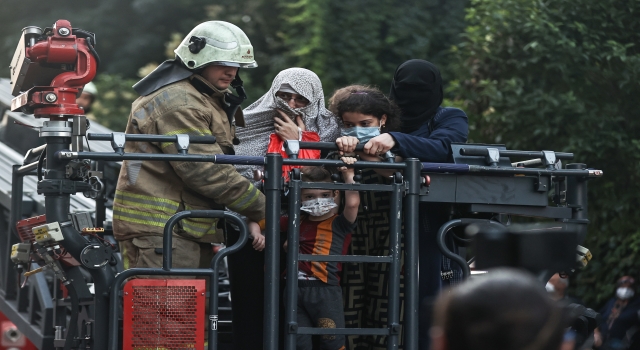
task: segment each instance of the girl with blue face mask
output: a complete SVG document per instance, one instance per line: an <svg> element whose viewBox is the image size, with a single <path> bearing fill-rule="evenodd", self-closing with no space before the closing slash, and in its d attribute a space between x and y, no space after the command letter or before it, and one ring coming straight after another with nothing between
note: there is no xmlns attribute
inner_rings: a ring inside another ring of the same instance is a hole
<svg viewBox="0 0 640 350"><path fill-rule="evenodd" d="M365 86L352 85L338 90L331 99L329 109L342 120L341 136L335 142L343 153L350 153L354 151L357 144L368 144L375 135L388 135L388 132L398 130L400 110L380 90ZM373 324L384 325L387 319L386 311L378 310L374 313L365 307L372 305L387 305L389 301L388 294L388 276L390 263L369 263L365 264L345 264L342 283L345 294L345 318L347 327L363 328ZM389 211L391 200L389 192L361 191L358 218L348 254L357 255L389 255L390 249ZM384 336L348 336L348 348L386 348ZM389 183L389 176L372 169L362 169L359 183L369 185ZM384 154L373 148L368 152L357 152L360 158L367 161L382 161ZM401 277L401 290L403 290L403 278ZM374 284L377 288L366 288Z"/></svg>
<svg viewBox="0 0 640 350"><path fill-rule="evenodd" d="M338 90L331 99L330 110L337 114L342 121L341 137L335 141L342 153L353 153L357 144L367 144L372 138L390 131L394 131L398 128L400 109L379 90L371 87L359 85L353 85ZM380 161L384 153L381 149L370 148L364 152L358 153L361 159L369 161Z"/></svg>

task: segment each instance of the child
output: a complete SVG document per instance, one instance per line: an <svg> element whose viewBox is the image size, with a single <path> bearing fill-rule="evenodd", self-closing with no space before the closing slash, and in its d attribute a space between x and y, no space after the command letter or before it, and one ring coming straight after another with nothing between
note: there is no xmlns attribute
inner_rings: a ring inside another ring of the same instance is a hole
<svg viewBox="0 0 640 350"><path fill-rule="evenodd" d="M338 208L336 201L339 196L339 191L322 189L301 189L302 213L300 225L300 253L319 255L342 255L346 254L355 225L360 199L357 191L345 191L345 202L342 214L337 214ZM342 290L339 284L341 268L341 263L331 262L300 262L298 274L298 304L297 319L299 327L345 328L342 295ZM331 174L326 169L319 167L303 167L301 170L303 182L331 182ZM345 335L323 335L320 340L322 349L345 349ZM297 349L312 349L311 335L297 335ZM345 183L353 183L354 172L353 168L340 167ZM281 229L285 232L289 219L284 216L281 220ZM353 164L357 159L343 156L342 161L347 164Z"/></svg>
<svg viewBox="0 0 640 350"><path fill-rule="evenodd" d="M371 139L399 129L400 109L377 88L359 85L353 85L337 90L332 99L329 109L335 111L340 118L344 127L342 135L336 142L340 150L345 154L354 152L358 143L368 144ZM366 264L347 264L344 269L342 283L345 299L345 324L350 328L386 328L388 317L386 306L389 302L388 289L390 263L368 263ZM371 255L382 256L390 254L390 237L389 220L391 199L389 192L363 191L361 195L361 210L357 226L354 231L348 255ZM386 349L386 337L379 335L348 336L348 348ZM390 176L395 170L371 169L363 169L360 182L364 184L388 184ZM383 161L384 153L376 149L369 149L373 152L355 152L363 161ZM401 306L404 302L404 276L401 276ZM401 317L401 328L404 323Z"/></svg>

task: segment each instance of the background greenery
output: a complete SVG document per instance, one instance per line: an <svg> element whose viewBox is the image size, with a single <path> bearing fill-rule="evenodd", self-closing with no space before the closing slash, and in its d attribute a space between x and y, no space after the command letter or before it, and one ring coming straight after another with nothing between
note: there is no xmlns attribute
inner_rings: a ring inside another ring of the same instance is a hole
<svg viewBox="0 0 640 350"><path fill-rule="evenodd" d="M640 95L640 16L640 0L375 0L252 0L238 1L172 0L104 0L97 2L62 0L54 2L0 0L0 66L8 67L23 26L50 26L59 18L69 19L74 26L97 33L97 49L102 59L96 83L100 92L95 114L99 121L115 130L124 130L131 102L137 97L130 86L167 58L173 58L172 51L191 28L202 21L216 19L229 21L243 28L254 45L259 68L242 71L251 102L262 95L280 70L294 66L312 69L321 77L327 97L336 88L353 83L374 84L386 92L396 66L409 58L422 58L434 62L441 68L445 82L447 103L463 108L470 116L471 140L475 142L504 143L511 149L551 150L575 152L577 161L605 170L605 177L589 183L589 233L586 244L596 256L586 269L578 274L573 291L589 305L596 307L613 295L614 281L623 274L638 276L640 261L640 219L637 213L640 166L640 124L635 103ZM9 77L6 69L0 76Z"/></svg>

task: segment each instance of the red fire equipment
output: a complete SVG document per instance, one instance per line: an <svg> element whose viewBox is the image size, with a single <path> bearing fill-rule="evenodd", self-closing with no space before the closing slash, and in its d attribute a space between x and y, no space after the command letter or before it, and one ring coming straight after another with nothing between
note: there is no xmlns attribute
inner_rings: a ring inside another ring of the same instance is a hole
<svg viewBox="0 0 640 350"><path fill-rule="evenodd" d="M204 336L205 280L196 280L174 279L169 280L149 279L136 279L128 281L124 288L123 341L123 350L142 349L204 349Z"/></svg>
<svg viewBox="0 0 640 350"><path fill-rule="evenodd" d="M22 110L29 113L33 113L36 118L45 117L55 120L60 118L65 119L72 115L84 115L84 111L76 104L76 97L81 88L92 80L96 74L97 64L96 55L93 46L95 40L93 34L73 29L69 21L65 20L58 20L52 28L47 28L43 31L36 27L29 27L25 28L19 45L11 64L12 87L14 95L20 91L25 91L13 99L11 107L12 111Z"/></svg>
<svg viewBox="0 0 640 350"><path fill-rule="evenodd" d="M0 350L37 350L37 348L25 337L23 333L18 330L14 323L8 320L4 315L5 314L0 313Z"/></svg>

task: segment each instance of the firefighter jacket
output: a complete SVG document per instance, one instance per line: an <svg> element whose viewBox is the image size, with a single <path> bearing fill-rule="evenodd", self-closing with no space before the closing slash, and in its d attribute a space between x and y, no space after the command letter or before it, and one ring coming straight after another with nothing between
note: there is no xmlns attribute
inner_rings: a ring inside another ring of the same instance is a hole
<svg viewBox="0 0 640 350"><path fill-rule="evenodd" d="M120 171L113 207L113 228L116 239L125 240L143 236L162 236L165 223L173 214L185 210L212 209L230 209L243 215L256 222L264 219L265 196L248 180L240 175L233 166L201 162L168 161L139 161L125 160ZM224 102L224 94L197 74L188 78L163 87L133 102L126 130L127 134L146 134L169 135L185 134L198 136L211 135L216 137L216 144L190 144L188 154L234 154L232 141L235 135L235 127L221 106ZM182 219L174 228L174 234L199 242L223 242L222 229L218 228L217 219ZM125 152L160 154L178 154L174 143L126 142ZM235 113L239 124L243 126L242 111Z"/></svg>

